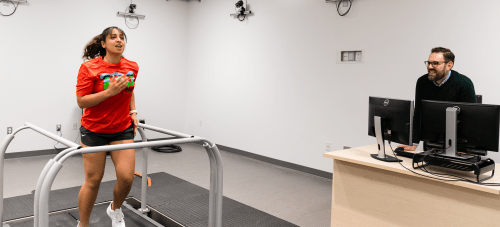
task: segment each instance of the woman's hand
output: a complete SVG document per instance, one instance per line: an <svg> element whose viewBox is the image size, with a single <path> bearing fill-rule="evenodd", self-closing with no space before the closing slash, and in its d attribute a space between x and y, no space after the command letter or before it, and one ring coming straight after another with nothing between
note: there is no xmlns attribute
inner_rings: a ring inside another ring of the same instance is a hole
<svg viewBox="0 0 500 227"><path fill-rule="evenodd" d="M129 78L124 75L123 75L119 77L113 77L110 81L107 91L110 97L118 94L126 87L128 82L129 82Z"/></svg>
<svg viewBox="0 0 500 227"><path fill-rule="evenodd" d="M138 126L138 122L137 115L136 113L133 113L130 115L134 123L134 137L136 134Z"/></svg>

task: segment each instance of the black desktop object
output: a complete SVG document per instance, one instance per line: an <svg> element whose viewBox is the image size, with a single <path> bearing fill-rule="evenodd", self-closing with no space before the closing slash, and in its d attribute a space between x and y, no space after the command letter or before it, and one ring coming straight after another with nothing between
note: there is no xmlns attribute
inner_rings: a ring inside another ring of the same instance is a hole
<svg viewBox="0 0 500 227"><path fill-rule="evenodd" d="M413 161L413 168L420 168L427 165L437 166L464 171L474 171L478 182L483 181L492 177L494 173L494 161L488 158L482 157L486 155L488 151L499 151L500 106L496 105L489 105L474 103L466 103L434 101L422 100L421 123L421 140L425 142L428 148L434 148L442 151L438 153L432 151L428 151L415 155ZM491 176L480 180L480 174L492 171Z"/></svg>
<svg viewBox="0 0 500 227"><path fill-rule="evenodd" d="M368 135L372 136L377 138L378 150L378 154L371 154L372 157L379 160L389 162L399 162L403 160L385 154L385 140L391 141L397 143L409 145L412 143L411 140L413 112L413 101L383 98L373 97L369 97L369 108L368 131Z"/></svg>

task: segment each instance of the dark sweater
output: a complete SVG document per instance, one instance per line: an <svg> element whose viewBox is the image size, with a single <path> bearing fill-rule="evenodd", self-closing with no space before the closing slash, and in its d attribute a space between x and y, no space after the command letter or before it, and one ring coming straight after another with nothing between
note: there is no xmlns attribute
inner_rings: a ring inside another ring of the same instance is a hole
<svg viewBox="0 0 500 227"><path fill-rule="evenodd" d="M420 123L421 101L424 100L449 101L454 102L465 102L476 103L476 97L473 83L469 78L453 70L452 69L450 77L446 82L439 87L434 84L434 82L428 79L428 74L421 76L417 81L415 92L415 101L414 124L413 143L418 143L420 140Z"/></svg>

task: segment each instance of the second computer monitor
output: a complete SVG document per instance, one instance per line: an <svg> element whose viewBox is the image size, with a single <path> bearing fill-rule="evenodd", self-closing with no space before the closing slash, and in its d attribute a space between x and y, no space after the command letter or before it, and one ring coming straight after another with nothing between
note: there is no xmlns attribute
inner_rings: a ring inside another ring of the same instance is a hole
<svg viewBox="0 0 500 227"><path fill-rule="evenodd" d="M446 133L447 109L451 107L456 109L456 139L457 151L461 151L465 152L470 149L488 151L499 151L499 135L500 113L500 106L474 103L447 102L423 100L421 114L421 140L426 142L441 145L443 149L450 147L450 141L446 141Z"/></svg>

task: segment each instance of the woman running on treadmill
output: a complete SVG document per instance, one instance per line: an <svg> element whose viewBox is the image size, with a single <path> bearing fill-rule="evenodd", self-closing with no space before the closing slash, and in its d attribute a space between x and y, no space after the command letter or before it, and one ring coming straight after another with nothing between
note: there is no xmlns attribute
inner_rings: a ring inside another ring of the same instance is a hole
<svg viewBox="0 0 500 227"><path fill-rule="evenodd" d="M87 147L133 143L138 125L137 114L133 92L139 68L137 63L122 57L126 43L126 36L122 29L115 27L108 27L101 34L93 38L85 47L83 59L87 61L82 64L79 70L76 88L77 102L79 107L85 109L81 121L81 147ZM117 180L113 192L113 200L107 209L107 214L112 220L112 227L125 227L121 206L130 191L134 177L135 161L135 149L111 151L110 155L115 167ZM83 154L83 160L85 175L85 181L80 190L78 199L80 219L78 226L84 227L89 226L89 218L95 202L100 184L104 174L106 159L106 152Z"/></svg>

